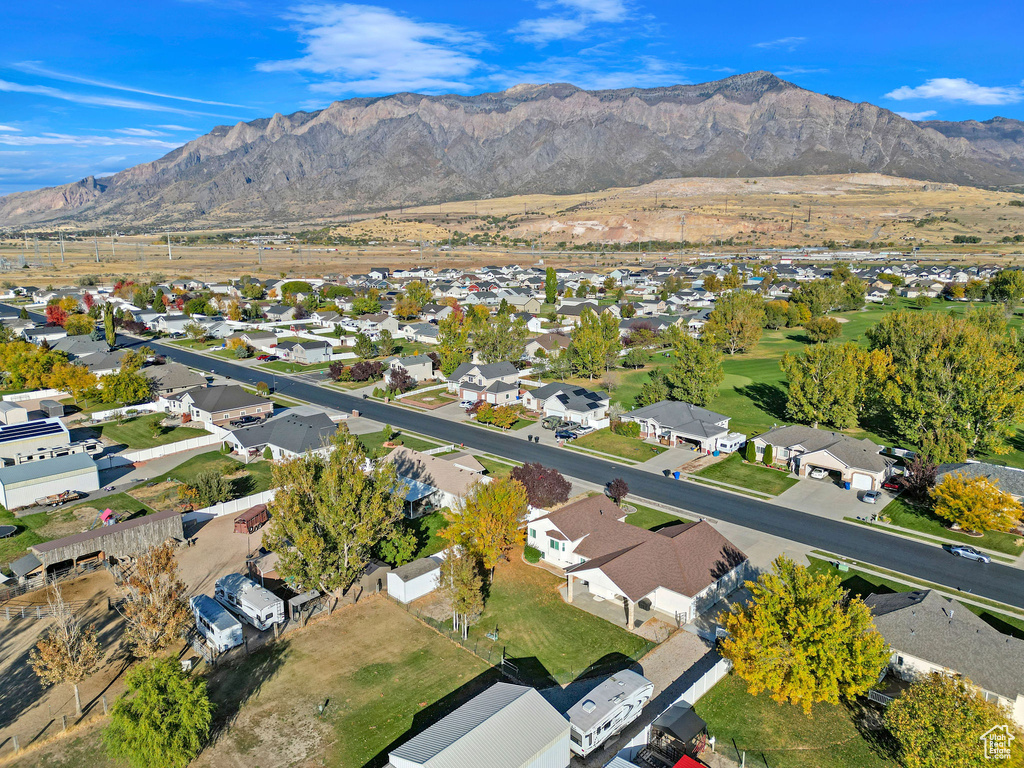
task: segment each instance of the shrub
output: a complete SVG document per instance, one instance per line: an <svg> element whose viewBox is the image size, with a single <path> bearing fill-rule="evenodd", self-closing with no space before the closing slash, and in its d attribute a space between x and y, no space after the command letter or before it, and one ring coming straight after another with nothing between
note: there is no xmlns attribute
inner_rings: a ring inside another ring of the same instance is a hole
<svg viewBox="0 0 1024 768"><path fill-rule="evenodd" d="M756 462L756 446L753 440L748 440L746 444L745 451L745 458L747 462L754 463Z"/></svg>
<svg viewBox="0 0 1024 768"><path fill-rule="evenodd" d="M616 434L632 438L639 438L641 431L640 423L634 422L627 422L619 420L612 423L611 430Z"/></svg>
<svg viewBox="0 0 1024 768"><path fill-rule="evenodd" d="M352 380L359 382L380 378L383 373L383 365L378 361L363 361L353 365L350 369Z"/></svg>
<svg viewBox="0 0 1024 768"><path fill-rule="evenodd" d="M263 458L267 460L273 460L273 454L272 450L269 445L263 450Z"/></svg>
<svg viewBox="0 0 1024 768"><path fill-rule="evenodd" d="M763 458L764 464L767 466L772 466L774 459L774 453L772 444L767 444L764 451Z"/></svg>
<svg viewBox="0 0 1024 768"><path fill-rule="evenodd" d="M541 552L537 548L527 545L524 549L524 559L528 562L534 564L538 563L541 558Z"/></svg>

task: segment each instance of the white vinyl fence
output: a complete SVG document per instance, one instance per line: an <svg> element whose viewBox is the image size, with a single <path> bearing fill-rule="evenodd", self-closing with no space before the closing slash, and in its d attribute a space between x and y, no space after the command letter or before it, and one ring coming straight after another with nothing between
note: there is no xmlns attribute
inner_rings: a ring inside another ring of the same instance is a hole
<svg viewBox="0 0 1024 768"><path fill-rule="evenodd" d="M10 394L2 396L2 401L7 402L19 402L38 399L57 397L66 397L67 393L61 390L55 389L44 389L20 393Z"/></svg>
<svg viewBox="0 0 1024 768"><path fill-rule="evenodd" d="M137 415L159 412L164 410L162 406L156 402L144 403L101 411L94 412L91 417L92 422L103 422L115 418L119 412L127 418L132 418Z"/></svg>
<svg viewBox="0 0 1024 768"><path fill-rule="evenodd" d="M120 454L105 456L97 460L97 465L100 470L142 462L199 448L217 445L221 444L227 431L217 427L212 427L212 434L203 435L151 448L125 452Z"/></svg>
<svg viewBox="0 0 1024 768"><path fill-rule="evenodd" d="M269 490L241 498L221 503L202 509L186 513L182 518L186 521L210 520L222 516L241 512L259 504L267 504L273 500L277 489L269 489Z"/></svg>
<svg viewBox="0 0 1024 768"><path fill-rule="evenodd" d="M405 393L399 394L394 396L395 401L407 397L416 394L420 394L425 392L438 390L447 388L447 382L444 383L427 387L415 389Z"/></svg>
<svg viewBox="0 0 1024 768"><path fill-rule="evenodd" d="M435 455L449 452L455 450L455 444L447 444L434 448L428 449L421 452L427 455Z"/></svg>
<svg viewBox="0 0 1024 768"><path fill-rule="evenodd" d="M727 675L732 666L730 661L721 657L715 664L697 680L677 699L676 703L684 701L692 706L718 682Z"/></svg>

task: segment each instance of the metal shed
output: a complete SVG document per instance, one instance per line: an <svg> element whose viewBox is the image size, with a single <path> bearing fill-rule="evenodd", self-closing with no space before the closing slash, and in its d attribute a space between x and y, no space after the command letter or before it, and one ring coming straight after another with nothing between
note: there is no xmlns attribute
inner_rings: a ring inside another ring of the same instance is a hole
<svg viewBox="0 0 1024 768"><path fill-rule="evenodd" d="M442 558L434 556L416 560L387 573L387 590L390 595L402 603L409 603L437 589Z"/></svg>
<svg viewBox="0 0 1024 768"><path fill-rule="evenodd" d="M65 414L64 405L59 401L51 399L44 399L39 402L39 409L43 411L51 418L63 418Z"/></svg>

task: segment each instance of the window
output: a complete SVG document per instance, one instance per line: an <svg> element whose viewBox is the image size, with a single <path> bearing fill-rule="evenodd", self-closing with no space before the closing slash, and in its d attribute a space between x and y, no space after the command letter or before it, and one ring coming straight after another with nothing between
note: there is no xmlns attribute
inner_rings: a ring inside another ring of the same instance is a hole
<svg viewBox="0 0 1024 768"><path fill-rule="evenodd" d="M528 534L531 539L536 539L537 537L536 530L532 528L528 528Z"/></svg>
<svg viewBox="0 0 1024 768"><path fill-rule="evenodd" d="M553 539L549 539L549 548L557 551L558 550L560 549L559 544L559 542Z"/></svg>

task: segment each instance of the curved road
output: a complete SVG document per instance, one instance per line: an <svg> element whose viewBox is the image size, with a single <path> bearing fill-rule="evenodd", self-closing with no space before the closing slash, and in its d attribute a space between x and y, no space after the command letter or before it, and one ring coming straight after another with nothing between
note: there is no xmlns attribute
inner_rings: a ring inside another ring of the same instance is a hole
<svg viewBox="0 0 1024 768"><path fill-rule="evenodd" d="M413 410L362 399L335 390L323 388L281 375L276 380L279 393L342 411L358 410L366 418L427 435L519 461L538 461L571 476L603 486L613 477L623 477L636 494L701 516L715 518L775 536L1024 608L1024 570L996 563L985 565L956 558L936 547L890 535L864 527L832 520L692 483L681 482L551 445L532 443L496 432L446 420ZM266 378L266 374L246 367L160 343L165 357L189 366L252 385Z"/></svg>

